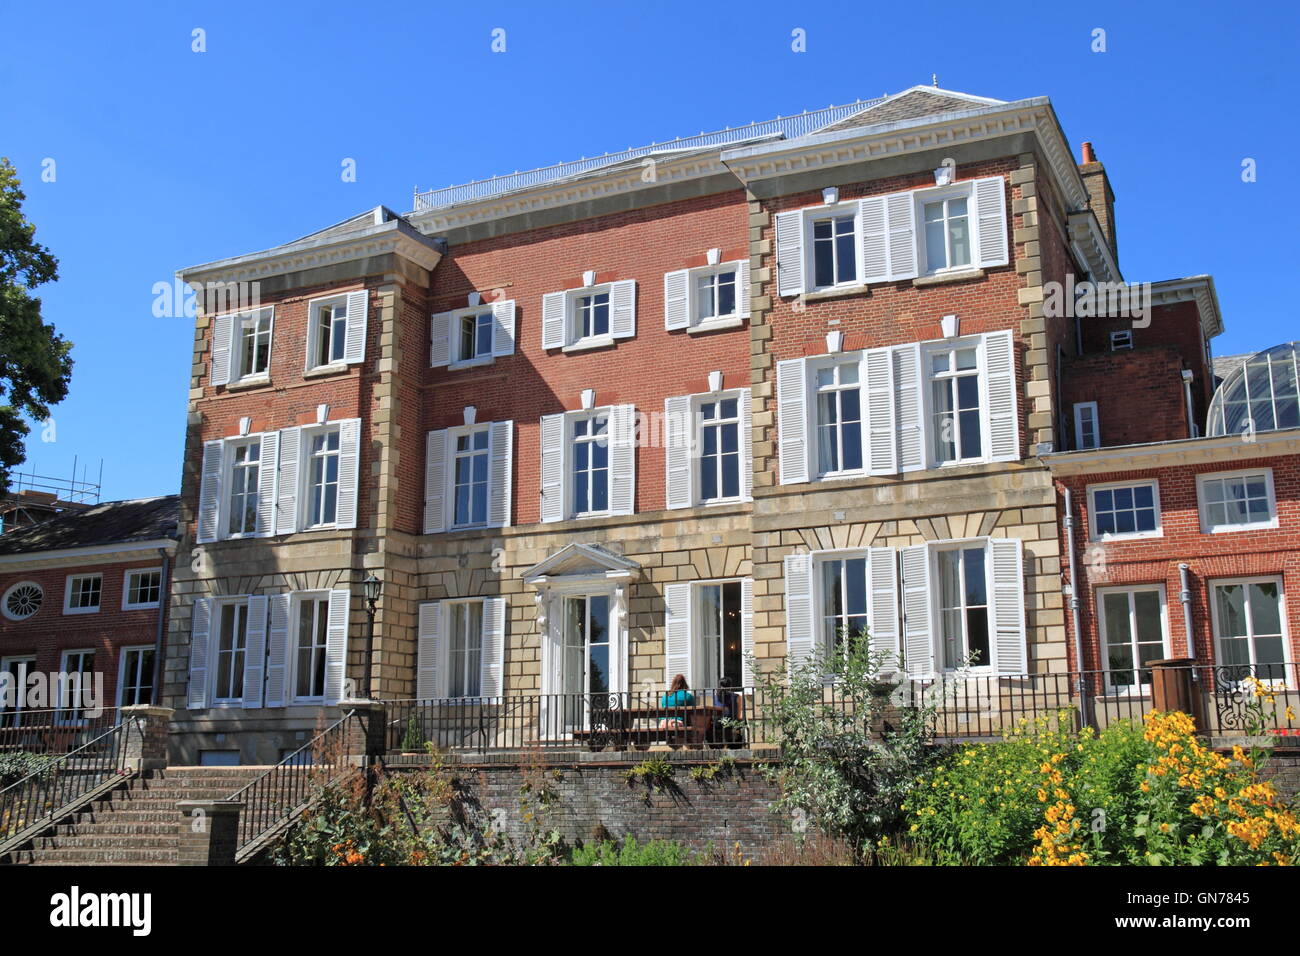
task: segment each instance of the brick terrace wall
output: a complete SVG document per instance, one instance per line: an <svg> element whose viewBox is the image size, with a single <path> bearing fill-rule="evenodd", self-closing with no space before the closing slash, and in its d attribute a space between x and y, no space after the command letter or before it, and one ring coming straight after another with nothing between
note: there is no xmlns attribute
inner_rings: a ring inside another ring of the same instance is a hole
<svg viewBox="0 0 1300 956"><path fill-rule="evenodd" d="M29 618L15 622L0 614L0 658L35 656L34 671L46 674L59 671L63 651L91 649L95 650L95 671L104 675L104 704L116 705L118 672L122 647L154 645L157 637L158 615L166 611L167 580L163 582L163 608L122 610L125 573L128 569L160 568L162 561L157 559L122 563L51 567L22 571L6 571L0 575L0 596L12 585L22 581L35 581L44 593L42 608ZM63 612L66 580L72 574L102 574L101 609L95 613L67 614Z"/></svg>
<svg viewBox="0 0 1300 956"><path fill-rule="evenodd" d="M1300 750L1292 749L1272 751L1260 773L1261 778L1273 782L1286 802L1300 797Z"/></svg>
<svg viewBox="0 0 1300 956"><path fill-rule="evenodd" d="M660 791L643 782L629 782L625 771L650 755L642 754L592 754L602 761L569 760L529 766L515 762L499 764L461 764L450 768L457 794L455 810L482 824L500 820L506 834L518 840L528 832L529 824L524 821L521 789L527 782L534 792L545 786L554 799L538 812L538 825L544 830L557 829L571 846L577 841L590 842L600 826L615 840L632 835L640 842L651 840L677 840L697 850L730 849L738 842L743 853L754 854L791 832L790 823L768 809L779 794L776 785L765 780L747 758L738 760L730 771L721 771L710 781L694 781L689 773L691 766L717 766L715 758L685 753L654 754L669 759L676 771ZM538 800L526 800L529 808L538 808ZM616 766L611 758L626 757Z"/></svg>
<svg viewBox="0 0 1300 956"><path fill-rule="evenodd" d="M1209 584L1216 579L1270 574L1282 577L1292 661L1300 659L1300 531L1300 460L1293 455L1267 458L1234 459L1208 464L1178 466L1057 479L1059 486L1070 487L1076 510L1078 567L1081 580L1080 609L1085 651L1090 669L1099 666L1099 632L1095 590L1100 587L1136 584L1164 584L1166 594L1168 631L1172 656L1187 655L1187 637L1179 597L1180 583L1178 564L1184 561L1190 565L1195 651L1198 660L1214 660ZM1200 532L1195 479L1199 474L1254 468L1272 468L1278 511L1279 528L1210 534ZM1088 540L1087 484L1144 479L1158 480L1163 534L1159 537L1109 541L1103 545ZM1104 566L1094 558L1104 556Z"/></svg>
<svg viewBox="0 0 1300 956"><path fill-rule="evenodd" d="M1073 404L1080 402L1097 402L1100 435L1103 446L1115 446L1189 438L1183 383L1181 377L1184 359L1174 346L1156 345L1128 350L1091 354L1067 361L1064 371L1065 408L1070 417L1070 447L1074 447Z"/></svg>

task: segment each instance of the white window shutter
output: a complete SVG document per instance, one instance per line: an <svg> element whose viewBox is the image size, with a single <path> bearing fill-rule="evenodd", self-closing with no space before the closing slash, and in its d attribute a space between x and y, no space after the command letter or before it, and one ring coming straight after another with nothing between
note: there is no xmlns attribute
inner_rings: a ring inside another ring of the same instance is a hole
<svg viewBox="0 0 1300 956"><path fill-rule="evenodd" d="M339 467L337 493L336 527L340 529L348 529L357 527L358 490L360 469L361 419L349 419L340 422Z"/></svg>
<svg viewBox="0 0 1300 956"><path fill-rule="evenodd" d="M863 379L865 383L866 413L866 437L868 449L868 473L875 475L890 475L898 473L898 449L892 348L876 348L865 351L863 362Z"/></svg>
<svg viewBox="0 0 1300 956"><path fill-rule="evenodd" d="M212 345L210 371L210 384L215 385L228 384L231 378L232 358L235 352L232 341L234 316L230 315L223 315L212 318Z"/></svg>
<svg viewBox="0 0 1300 956"><path fill-rule="evenodd" d="M218 540L223 461L224 442L220 440L204 441L199 498L196 538L198 543L209 543Z"/></svg>
<svg viewBox="0 0 1300 956"><path fill-rule="evenodd" d="M688 328L690 323L690 282L689 270L678 270L664 274L664 301L665 329L670 331Z"/></svg>
<svg viewBox="0 0 1300 956"><path fill-rule="evenodd" d="M346 589L334 589L329 592L326 645L325 690L325 705L335 705L342 699L345 691L345 674L349 617L350 591Z"/></svg>
<svg viewBox="0 0 1300 956"><path fill-rule="evenodd" d="M689 687L694 685L692 644L691 609L691 583L675 583L664 585L664 599L666 607L665 628L665 685L669 685L677 674L685 675Z"/></svg>
<svg viewBox="0 0 1300 956"><path fill-rule="evenodd" d="M428 534L445 532L447 526L446 492L448 483L447 471L448 463L449 429L440 429L429 432L426 437L426 461L424 501L423 533Z"/></svg>
<svg viewBox="0 0 1300 956"><path fill-rule="evenodd" d="M752 688L754 681L753 586L753 578L744 578L741 583L742 587L741 596L742 650L742 686Z"/></svg>
<svg viewBox="0 0 1300 956"><path fill-rule="evenodd" d="M917 343L896 347L893 351L893 383L895 391L895 411L897 435L898 463L900 471L907 472L925 469L927 461L925 442L923 384L920 347Z"/></svg>
<svg viewBox="0 0 1300 956"><path fill-rule="evenodd" d="M807 417L807 364L804 358L781 361L777 363L777 387L780 475L780 484L804 483L810 480L810 444L808 438L809 425Z"/></svg>
<svg viewBox="0 0 1300 956"><path fill-rule="evenodd" d="M897 554L893 548L883 547L869 548L868 566L870 613L869 638L871 650L891 655L889 670L894 670L901 651L899 636L899 595L897 563Z"/></svg>
<svg viewBox="0 0 1300 956"><path fill-rule="evenodd" d="M737 314L743 318L750 317L752 288L750 268L750 264L747 258L736 263Z"/></svg>
<svg viewBox="0 0 1300 956"><path fill-rule="evenodd" d="M634 404L613 406L610 410L609 427L609 503L611 514L635 514L636 413Z"/></svg>
<svg viewBox="0 0 1300 956"><path fill-rule="evenodd" d="M259 486L258 491L258 509L256 523L257 533L262 536L270 536L275 534L277 493L279 432L265 432L260 437Z"/></svg>
<svg viewBox="0 0 1300 956"><path fill-rule="evenodd" d="M610 332L612 337L617 339L634 337L636 329L636 280L621 280L610 284Z"/></svg>
<svg viewBox="0 0 1300 956"><path fill-rule="evenodd" d="M492 309L494 330L493 341L493 355L498 357L511 355L515 353L516 347L516 305L514 300L505 300L492 303Z"/></svg>
<svg viewBox="0 0 1300 956"><path fill-rule="evenodd" d="M739 411L740 417L740 450L741 488L743 497L747 500L752 499L753 479L753 465L752 454L753 434L752 389L747 387L740 391Z"/></svg>
<svg viewBox="0 0 1300 956"><path fill-rule="evenodd" d="M541 417L540 424L541 456L541 522L552 522L564 520L566 513L564 470L565 454L565 414L560 413Z"/></svg>
<svg viewBox="0 0 1300 956"><path fill-rule="evenodd" d="M988 444L990 461L1012 461L1021 459L1015 371L1015 346L1011 331L1005 330L986 334L983 341L984 346L986 394L988 406Z"/></svg>
<svg viewBox="0 0 1300 956"><path fill-rule="evenodd" d="M264 664L266 653L268 598L264 595L253 595L248 598L247 615L246 649L242 695L242 706L247 709L263 707L263 692Z"/></svg>
<svg viewBox="0 0 1300 956"><path fill-rule="evenodd" d="M442 602L434 602L420 603L418 615L416 697L421 700L437 699L440 695L438 662L440 651L440 639L442 612Z"/></svg>
<svg viewBox="0 0 1300 956"><path fill-rule="evenodd" d="M885 197L888 234L889 276L890 281L914 278L918 273L918 256L915 220L914 195L910 192L891 194Z"/></svg>
<svg viewBox="0 0 1300 956"><path fill-rule="evenodd" d="M1024 675L1028 671L1025 621L1023 561L1022 541L1011 538L992 538L989 542L993 584L992 591L992 610L994 634L993 646L994 666L997 673L1005 675Z"/></svg>
<svg viewBox="0 0 1300 956"><path fill-rule="evenodd" d="M787 666L792 667L814 656L816 643L813 601L813 564L810 554L793 554L785 556L784 563L786 595L787 645Z"/></svg>
<svg viewBox="0 0 1300 956"><path fill-rule="evenodd" d="M805 257L803 245L804 234L803 211L790 211L776 214L777 271L779 296L794 296L803 293L805 289L804 275L805 265Z"/></svg>
<svg viewBox="0 0 1300 956"><path fill-rule="evenodd" d="M1005 205L1005 180L1001 177L977 179L974 184L974 194L977 223L975 232L978 266L984 268L1005 265L1009 262L1009 247L1007 237L1007 221Z"/></svg>
<svg viewBox="0 0 1300 956"><path fill-rule="evenodd" d="M860 211L862 259L863 263L863 282L870 283L886 281L890 279L886 202L887 196L873 196L861 200L859 204Z"/></svg>
<svg viewBox="0 0 1300 956"><path fill-rule="evenodd" d="M502 598L486 598L483 603L480 690L481 696L489 698L501 697L504 692L503 688L507 602Z"/></svg>
<svg viewBox="0 0 1300 956"><path fill-rule="evenodd" d="M508 527L511 523L512 505L513 453L513 421L491 422L489 434L489 478L488 501L488 524L492 527Z"/></svg>
<svg viewBox="0 0 1300 956"><path fill-rule="evenodd" d="M929 545L923 544L901 548L901 557L903 588L903 649L907 675L914 679L925 678L934 674L934 646Z"/></svg>
<svg viewBox="0 0 1300 956"><path fill-rule="evenodd" d="M191 633L187 705L188 709L204 709L207 705L207 694L208 652L213 602L208 598L196 598L193 603L191 614Z"/></svg>
<svg viewBox="0 0 1300 956"><path fill-rule="evenodd" d="M281 429L279 444L279 469L275 523L275 534L293 534L297 529L298 510L297 505L299 481L299 453L301 441L301 429L297 426Z"/></svg>
<svg viewBox="0 0 1300 956"><path fill-rule="evenodd" d="M367 289L348 293L346 301L346 310L344 362L352 365L364 361L367 329L369 296Z"/></svg>
<svg viewBox="0 0 1300 956"><path fill-rule="evenodd" d="M561 348L567 344L566 337L568 295L565 291L543 294L542 315L542 344L545 349Z"/></svg>
<svg viewBox="0 0 1300 956"><path fill-rule="evenodd" d="M699 460L692 452L694 420L691 396L676 396L665 399L664 441L665 449L665 485L666 507L670 509L689 508L694 502L692 490L695 462Z"/></svg>
<svg viewBox="0 0 1300 956"><path fill-rule="evenodd" d="M281 707L286 705L290 642L289 638L290 614L292 594L284 593L269 596L269 620L266 674L265 707Z"/></svg>
<svg viewBox="0 0 1300 956"><path fill-rule="evenodd" d="M431 317L430 348L430 367L444 367L450 365L451 358L452 312L447 312L435 314Z"/></svg>

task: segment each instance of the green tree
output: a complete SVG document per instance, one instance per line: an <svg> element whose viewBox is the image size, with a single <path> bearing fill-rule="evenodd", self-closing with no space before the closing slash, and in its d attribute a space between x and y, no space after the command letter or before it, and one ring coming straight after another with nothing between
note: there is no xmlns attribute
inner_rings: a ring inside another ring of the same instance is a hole
<svg viewBox="0 0 1300 956"><path fill-rule="evenodd" d="M40 421L49 417L49 406L65 399L72 369L71 344L41 318L41 300L32 294L34 288L57 279L57 260L47 248L35 241L35 226L26 219L21 208L25 197L15 170L7 158L0 157L0 494L7 490L9 472L26 459L23 441L30 429L24 417Z"/></svg>

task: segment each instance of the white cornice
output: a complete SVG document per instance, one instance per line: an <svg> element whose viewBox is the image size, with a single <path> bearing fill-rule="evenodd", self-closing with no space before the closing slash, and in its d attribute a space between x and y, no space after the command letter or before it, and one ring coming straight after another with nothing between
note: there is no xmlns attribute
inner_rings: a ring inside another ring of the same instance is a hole
<svg viewBox="0 0 1300 956"><path fill-rule="evenodd" d="M1088 194L1048 99L1036 98L1008 104L934 115L878 126L855 127L828 133L816 133L793 140L767 145L736 148L723 153L723 158L746 182L807 171L822 169L920 151L950 148L1026 132L1034 133L1069 208L1076 209L1087 207Z"/></svg>
<svg viewBox="0 0 1300 956"><path fill-rule="evenodd" d="M56 550L23 552L16 554L0 555L0 568L7 573L18 570L65 566L120 563L157 559L159 549L165 549L170 555L175 553L177 542L173 539L155 539L142 541Z"/></svg>
<svg viewBox="0 0 1300 956"><path fill-rule="evenodd" d="M303 240L260 252L213 262L181 270L176 274L185 282L245 282L394 253L429 271L435 267L442 255L425 237L412 232L399 221L394 220L356 233Z"/></svg>
<svg viewBox="0 0 1300 956"><path fill-rule="evenodd" d="M1183 465L1192 465L1300 454L1300 428L1256 433L1253 441L1246 441L1240 434L1058 453L1041 456L1041 460L1057 476L1122 472Z"/></svg>
<svg viewBox="0 0 1300 956"><path fill-rule="evenodd" d="M1222 333L1224 328L1214 283L1212 278L1209 274L1179 279L1166 280L1151 284L1152 305L1163 305L1186 301L1196 301L1201 322L1207 339Z"/></svg>
<svg viewBox="0 0 1300 956"><path fill-rule="evenodd" d="M1118 265L1102 233L1094 212L1090 208L1069 213L1067 217L1070 238L1086 259L1088 268L1096 281L1114 282L1123 281Z"/></svg>

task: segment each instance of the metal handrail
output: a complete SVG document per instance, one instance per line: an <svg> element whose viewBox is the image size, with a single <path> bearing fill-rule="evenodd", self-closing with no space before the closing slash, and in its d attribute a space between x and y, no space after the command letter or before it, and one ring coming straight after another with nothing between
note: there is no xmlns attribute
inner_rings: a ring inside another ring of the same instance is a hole
<svg viewBox="0 0 1300 956"><path fill-rule="evenodd" d="M134 771L124 766L126 735L137 724L119 723L71 752L55 757L46 766L32 772L0 791L0 857L95 797L134 775Z"/></svg>
<svg viewBox="0 0 1300 956"><path fill-rule="evenodd" d="M341 744L345 743L348 722L358 719L355 711L349 711L338 720L274 766L226 798L226 802L243 803L239 818L236 860L241 861L253 855L272 837L290 825L323 790L359 769Z"/></svg>

